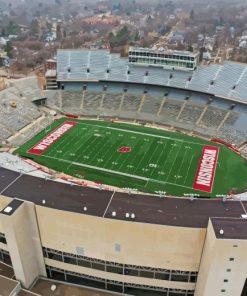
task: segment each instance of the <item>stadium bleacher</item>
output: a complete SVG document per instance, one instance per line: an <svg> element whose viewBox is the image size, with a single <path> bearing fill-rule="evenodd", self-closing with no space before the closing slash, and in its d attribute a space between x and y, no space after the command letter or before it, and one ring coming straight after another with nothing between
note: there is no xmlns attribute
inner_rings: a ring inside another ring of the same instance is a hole
<svg viewBox="0 0 247 296"><path fill-rule="evenodd" d="M33 101L40 98L47 97L47 107L66 114L71 114L85 116L113 117L131 120L137 120L166 125L183 129L209 137L215 137L239 146L246 141L247 137L247 83L247 66L236 63L230 63L198 67L194 72L176 71L165 70L161 68L128 65L127 61L116 54L111 54L107 51L75 51L59 50L57 57L57 80L63 85L63 89L53 90L48 90L42 93L35 77L21 79L11 82L8 88L0 93L0 138L2 142L42 115ZM16 143L29 136L24 134L17 138ZM37 128L37 131L44 125L40 124ZM16 107L10 105L15 101Z"/></svg>
<svg viewBox="0 0 247 296"><path fill-rule="evenodd" d="M9 87L4 90L3 89L0 93L0 142L4 141L41 116L41 114L37 107L33 102L35 100L43 97L42 93L38 85L36 77L30 77L9 82Z"/></svg>
<svg viewBox="0 0 247 296"><path fill-rule="evenodd" d="M240 100L247 102L246 92L247 72L247 66L243 64L230 62L222 64L216 64L205 66L198 66L196 70L192 72L165 69L146 66L137 66L129 65L127 59L115 54L111 55L108 51L68 50L58 50L57 55L57 81L81 81L90 79L93 80L119 81L126 82L134 82L144 84L151 84L174 87L215 94L215 95Z"/></svg>
<svg viewBox="0 0 247 296"><path fill-rule="evenodd" d="M51 101L49 94L47 102L48 106L52 107L55 105L56 109L60 109L57 98L54 104L54 98L61 97L62 103L60 111L71 114L89 116L114 117L131 120L140 120L188 130L209 137L216 137L225 141L239 145L247 139L246 109L241 105L237 103L231 111L232 101L225 101L220 98L212 98L211 95L202 95L191 92L173 89L169 90L162 88L157 88L150 86L148 90L142 85L132 85L126 88L126 84L112 84L108 82L107 89L103 91L103 86L99 84L95 87L94 83L88 85L87 90L80 92L68 92L59 90L52 92Z"/></svg>

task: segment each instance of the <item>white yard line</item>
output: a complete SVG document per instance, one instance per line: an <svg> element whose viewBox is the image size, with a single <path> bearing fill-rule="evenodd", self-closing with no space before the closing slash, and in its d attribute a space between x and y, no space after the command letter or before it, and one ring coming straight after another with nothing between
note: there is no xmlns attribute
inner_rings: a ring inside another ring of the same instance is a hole
<svg viewBox="0 0 247 296"><path fill-rule="evenodd" d="M186 150L183 157L180 167L177 173L179 175L184 162L186 156L188 151L188 149L186 149Z"/></svg>
<svg viewBox="0 0 247 296"><path fill-rule="evenodd" d="M193 158L194 160L194 155L192 155L192 156L189 167L188 168L186 176L184 180L184 184L185 184L188 177L189 172L192 164Z"/></svg>
<svg viewBox="0 0 247 296"><path fill-rule="evenodd" d="M176 161L180 151L183 146L184 145L180 145L179 149L176 150L178 150L176 154L176 157L175 157L170 169L169 173L166 179L166 182L168 180L173 169L174 165Z"/></svg>
<svg viewBox="0 0 247 296"><path fill-rule="evenodd" d="M164 156L163 152L162 154L161 152L160 155L157 161L157 164L159 164L160 158ZM151 177L154 173L156 169L157 168L154 168L150 175L150 179ZM167 142L166 140L165 145L162 150L165 151L168 141ZM163 169L163 165L162 167L161 171Z"/></svg>
<svg viewBox="0 0 247 296"><path fill-rule="evenodd" d="M172 138L167 136L155 135L147 133L134 131L124 129L120 128L111 127L107 126L94 125L94 124L81 123L79 122L78 124L90 126L94 126L95 127L107 129L120 131L123 132L134 134L143 135L151 137L164 139L173 140L175 141L187 143L201 145L199 146L203 146L207 145L205 143L201 143L193 142L188 141L175 138Z"/></svg>
<svg viewBox="0 0 247 296"><path fill-rule="evenodd" d="M113 174L117 175L130 177L132 178L141 180L146 181L151 181L155 183L164 184L164 185L167 184L174 185L185 188L191 189L192 188L187 186L175 184L170 182L155 180L156 179L151 179L144 177L136 175L119 172L114 170L114 171L107 169L95 166L74 162L70 162L70 161L54 157L48 156L43 155L42 157L46 158L55 159L59 161L64 162L75 165L88 168Z"/></svg>
<svg viewBox="0 0 247 296"><path fill-rule="evenodd" d="M166 171L166 169L165 170L163 169L166 168L166 166L166 164L169 158L171 151L173 151L174 147L173 145L172 147L169 151L167 155L167 157L163 166L162 167L162 172L163 170L165 171Z"/></svg>

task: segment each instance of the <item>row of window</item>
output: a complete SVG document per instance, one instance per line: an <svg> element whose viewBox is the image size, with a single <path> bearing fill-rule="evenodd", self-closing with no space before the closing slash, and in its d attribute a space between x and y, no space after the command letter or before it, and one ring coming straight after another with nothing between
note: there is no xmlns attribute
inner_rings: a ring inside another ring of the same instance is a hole
<svg viewBox="0 0 247 296"><path fill-rule="evenodd" d="M162 288L152 286L131 284L129 283L118 282L100 278L72 272L56 268L46 265L48 277L56 280L63 281L79 285L88 286L93 287L99 289L108 290L120 293L124 293L132 295L137 295L168 296L194 296L194 290L186 290Z"/></svg>
<svg viewBox="0 0 247 296"><path fill-rule="evenodd" d="M99 270L107 272L120 274L139 277L149 278L163 280L171 281L188 282L196 282L197 278L197 272L181 271L160 269L158 268L153 268L123 264L116 263L87 257L68 253L58 251L46 248L43 248L44 257L54 260L59 261L70 264Z"/></svg>
<svg viewBox="0 0 247 296"><path fill-rule="evenodd" d="M191 56L177 55L172 55L159 53L141 52L134 52L130 51L129 54L129 56L144 57L158 58L173 59L177 60L194 61L195 59L196 58Z"/></svg>
<svg viewBox="0 0 247 296"><path fill-rule="evenodd" d="M12 265L11 259L8 251L1 249L0 250L0 262L3 262L9 265Z"/></svg>
<svg viewBox="0 0 247 296"><path fill-rule="evenodd" d="M195 65L192 63L178 61L160 60L155 59L153 60L149 59L137 58L130 57L129 60L130 63L138 63L149 64L162 65L173 66L187 68L194 69Z"/></svg>
<svg viewBox="0 0 247 296"><path fill-rule="evenodd" d="M4 234L0 232L0 243L7 244L6 239Z"/></svg>

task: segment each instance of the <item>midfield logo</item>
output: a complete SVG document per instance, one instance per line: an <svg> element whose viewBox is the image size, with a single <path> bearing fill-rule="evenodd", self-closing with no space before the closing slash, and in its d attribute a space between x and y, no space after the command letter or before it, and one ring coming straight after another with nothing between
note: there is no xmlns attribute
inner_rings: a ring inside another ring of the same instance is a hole
<svg viewBox="0 0 247 296"><path fill-rule="evenodd" d="M127 147L122 147L117 150L117 152L122 153L130 153L131 151L131 147L129 147L125 146Z"/></svg>

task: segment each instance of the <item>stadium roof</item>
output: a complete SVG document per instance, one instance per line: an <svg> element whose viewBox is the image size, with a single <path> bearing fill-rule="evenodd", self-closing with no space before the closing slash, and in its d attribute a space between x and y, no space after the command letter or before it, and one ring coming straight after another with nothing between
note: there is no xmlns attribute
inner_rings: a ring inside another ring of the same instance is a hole
<svg viewBox="0 0 247 296"><path fill-rule="evenodd" d="M207 93L226 98L241 101L247 104L247 65L233 62L229 62L222 64L213 64L206 66L198 66L195 71L189 71L169 70L151 66L144 66L129 65L127 58L122 58L117 54L111 54L107 51L71 50L58 50L57 55L57 80L61 82L64 81L109 81L148 84L173 87L185 89Z"/></svg>
<svg viewBox="0 0 247 296"><path fill-rule="evenodd" d="M149 195L142 195L122 193L101 190L61 183L14 172L0 167L0 179L4 181L0 185L0 194L8 197L21 199L32 202L38 205L65 211L79 213L111 219L126 220L125 213L135 213L135 219L130 221L136 222L185 227L206 228L210 217L239 218L246 213L247 207L247 202L235 201L231 200L224 202L220 200L196 199L192 201L188 199L172 198L161 198ZM116 217L112 216L112 211L116 212ZM84 207L87 207L87 212L84 211ZM45 199L45 204L42 203Z"/></svg>
<svg viewBox="0 0 247 296"><path fill-rule="evenodd" d="M216 218L212 218L211 220L213 228L214 229L216 238L221 239L241 239L246 240L247 238L247 220L245 219L234 219ZM222 229L224 231L221 233Z"/></svg>

